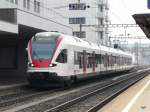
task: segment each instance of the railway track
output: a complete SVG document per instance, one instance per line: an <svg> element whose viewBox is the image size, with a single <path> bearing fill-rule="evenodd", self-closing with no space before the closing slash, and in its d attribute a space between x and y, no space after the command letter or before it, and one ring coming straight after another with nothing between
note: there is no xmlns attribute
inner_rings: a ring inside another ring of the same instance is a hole
<svg viewBox="0 0 150 112"><path fill-rule="evenodd" d="M7 88L4 93L2 90L2 94L0 91L1 96L0 94L0 111L3 111L14 107L19 106L32 102L36 102L38 100L43 99L47 97L51 97L49 96L55 97L60 94L66 93L66 94L73 90L74 91L79 90L80 87L82 89L87 87L87 88L99 85L100 83L98 82L94 82L93 84L85 86L87 85L85 84L92 82L91 81L81 84L77 84L72 87L72 88L65 90L62 88L55 89L49 90L41 90L43 91L39 90L33 89L25 85L26 86L22 86L22 88L19 87L15 88L11 88L11 89L7 91ZM104 79L106 80L102 81L101 80L101 84L105 82L107 82L108 79Z"/></svg>
<svg viewBox="0 0 150 112"><path fill-rule="evenodd" d="M7 94L8 97L0 96L0 111L9 112L57 112L61 111L66 112L77 112L76 109L81 110L80 112L88 111L89 112L93 112L97 110L98 108L96 107L101 107L111 99L121 92L129 86L130 86L148 74L142 75L149 70L146 71L140 71L135 74L133 73L128 74L127 76L125 75L119 78L117 78L105 79L104 81L96 82L92 84L84 85L84 84L79 86L78 84L73 87L66 90L58 90L38 91L38 92L31 89L29 93L29 91L17 96L17 95L10 97L12 95ZM133 80L133 79L137 79L138 80ZM122 89L119 88L121 87Z"/></svg>
<svg viewBox="0 0 150 112"><path fill-rule="evenodd" d="M97 82L93 84L88 85L84 85L77 87L66 90L63 90L55 92L53 94L51 93L47 94L43 95L45 94L42 95L43 99L38 96L36 96L36 100L38 97L38 100L41 99L40 101L33 101L33 97L32 99L30 98L33 102L32 102L28 105L29 107L25 108L25 110L24 109L24 107L27 107L25 106L24 105L22 109L24 110L20 110L21 111L26 111L28 112L31 108L31 112L32 110L32 108L38 109L40 104L41 105L42 105L44 101L44 104L47 102L49 106L54 105L53 102L57 101L56 106L57 104L57 103L61 103L65 100L56 100L59 99L64 98L71 94L72 95L74 95L71 97L76 97L76 94L73 93L78 93L78 95L83 94L79 91L84 90L86 91L84 92L88 92L89 90L87 89L91 88L92 90L92 87L94 91L95 88L99 88L100 85L105 85L110 81L104 80L106 81L98 82ZM4 109L3 107L3 110L7 110L5 109L9 107L5 107ZM14 109L14 111L16 111L19 109ZM51 102L51 105L49 105L49 102ZM12 106L9 106L10 109ZM10 111L13 112L13 110ZM15 99L14 101L16 102ZM29 102L28 100L27 102ZM24 101L23 103L25 103ZM29 108L29 110L27 109ZM41 107L40 109L42 109Z"/></svg>
<svg viewBox="0 0 150 112"><path fill-rule="evenodd" d="M57 91L58 90L51 90L49 91L40 91L42 92L38 91L28 91L23 93L19 93L12 95L4 96L1 98L0 99L0 111L10 108L16 106L22 105L26 103L31 102L31 100L34 101L34 99L40 98L39 99L46 95L52 94L53 93Z"/></svg>
<svg viewBox="0 0 150 112"><path fill-rule="evenodd" d="M135 75L137 76L132 76L128 78L115 82L100 88L96 90L91 92L78 97L62 104L48 110L44 111L45 112L95 112L108 102L120 93L132 85L146 76L147 75L140 76L142 75Z"/></svg>

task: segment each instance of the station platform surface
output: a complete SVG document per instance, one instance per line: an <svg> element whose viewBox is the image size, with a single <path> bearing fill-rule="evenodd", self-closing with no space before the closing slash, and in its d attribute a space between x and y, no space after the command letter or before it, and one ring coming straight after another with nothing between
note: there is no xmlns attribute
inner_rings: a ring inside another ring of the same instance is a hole
<svg viewBox="0 0 150 112"><path fill-rule="evenodd" d="M132 86L124 92L115 98L115 99L108 103L108 104L98 111L99 112L150 112L150 75L149 75L146 77L145 78L134 85Z"/></svg>
<svg viewBox="0 0 150 112"><path fill-rule="evenodd" d="M6 75L0 74L0 90L4 88L17 87L15 86L23 85L28 83L27 78L26 79L25 75L17 76L19 75L13 75L9 74L11 75Z"/></svg>

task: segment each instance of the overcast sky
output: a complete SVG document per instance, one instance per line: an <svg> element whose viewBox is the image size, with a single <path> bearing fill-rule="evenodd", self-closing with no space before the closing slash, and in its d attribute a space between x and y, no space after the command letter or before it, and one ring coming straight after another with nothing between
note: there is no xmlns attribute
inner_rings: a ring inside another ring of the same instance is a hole
<svg viewBox="0 0 150 112"><path fill-rule="evenodd" d="M119 23L117 22L124 23L134 23L134 21L132 17L133 14L141 13L145 13L149 12L150 14L150 10L147 9L147 0L107 0L109 1L110 9L110 16L112 20L113 23Z"/></svg>
<svg viewBox="0 0 150 112"><path fill-rule="evenodd" d="M150 13L150 9L147 8L147 0L108 0L110 8L109 15L112 25L113 23L120 24L135 24L135 22L133 18L132 17L133 14L144 13ZM141 36L145 35L141 30L140 28L127 28L126 30L128 35L129 33L132 36ZM117 29L111 29L111 33L112 35L116 35L125 34L125 29L123 28L117 28L119 29L115 28ZM147 40L142 40L145 41Z"/></svg>

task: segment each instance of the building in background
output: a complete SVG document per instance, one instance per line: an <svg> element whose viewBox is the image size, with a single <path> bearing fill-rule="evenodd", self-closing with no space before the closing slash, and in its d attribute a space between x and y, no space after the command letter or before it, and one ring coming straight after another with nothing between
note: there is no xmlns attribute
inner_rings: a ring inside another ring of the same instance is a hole
<svg viewBox="0 0 150 112"><path fill-rule="evenodd" d="M63 15L64 14L58 13L49 7L47 7L48 5L47 0L0 0L0 75L4 75L9 74L13 75L14 74L26 74L27 58L26 52L25 48L27 47L27 43L28 41L35 33L43 31L58 31L66 33L70 35L72 35L72 33L73 29L69 26L68 21Z"/></svg>
<svg viewBox="0 0 150 112"><path fill-rule="evenodd" d="M47 7L47 3L46 0L0 0L0 17L1 25L0 30L4 32L13 33L17 34L20 33L20 29L25 29L21 27L30 27L28 28L31 32L32 27L33 29L37 29L45 31L51 31L53 30L62 32L70 34L72 34L72 28L68 26L66 18L60 13L58 13L49 7Z"/></svg>
<svg viewBox="0 0 150 112"><path fill-rule="evenodd" d="M108 28L106 27L102 27L106 24L108 24L108 1L106 0L47 0L48 6L52 8L59 13L60 13L65 16L67 20L68 18L68 23L73 29L73 35L88 41L96 43L96 44L109 45L110 43L108 36ZM55 18L58 19L60 18Z"/></svg>

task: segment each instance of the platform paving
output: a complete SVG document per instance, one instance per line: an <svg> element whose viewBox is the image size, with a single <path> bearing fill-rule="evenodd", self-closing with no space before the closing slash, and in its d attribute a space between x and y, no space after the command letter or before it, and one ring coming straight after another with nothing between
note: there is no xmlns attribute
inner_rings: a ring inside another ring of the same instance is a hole
<svg viewBox="0 0 150 112"><path fill-rule="evenodd" d="M121 94L105 106L97 112L150 112L150 75L146 77L145 78L134 85Z"/></svg>

